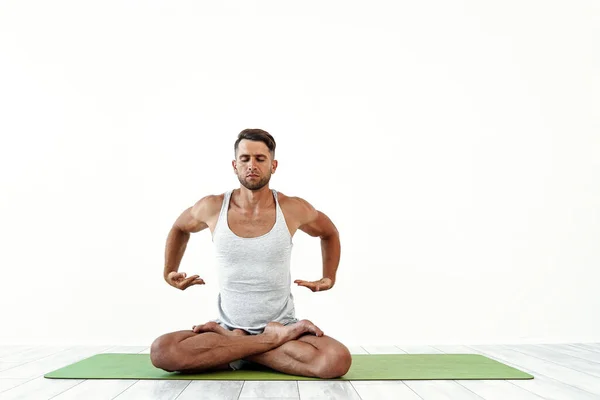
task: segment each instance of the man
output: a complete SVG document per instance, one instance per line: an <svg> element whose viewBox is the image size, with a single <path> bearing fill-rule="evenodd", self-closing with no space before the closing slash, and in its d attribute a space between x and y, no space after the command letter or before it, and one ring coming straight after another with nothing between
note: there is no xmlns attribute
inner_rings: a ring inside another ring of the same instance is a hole
<svg viewBox="0 0 600 400"><path fill-rule="evenodd" d="M340 257L340 244L338 230L326 215L316 210L306 201L297 197L290 197L269 188L270 176L276 171L278 163L275 159L275 141L268 132L258 129L246 129L239 134L234 146L235 156L232 166L241 184L239 188L222 194L204 197L192 207L184 211L176 221L167 238L164 277L168 284L182 290L194 285L206 283L197 274L189 277L178 269L191 233L209 228L215 245L219 280L218 319L186 330L165 334L156 339L151 346L151 360L156 367L169 371L192 372L214 370L237 369L254 362L288 374L325 378L332 378L344 375L351 366L351 355L344 345L323 333L318 327L308 320L299 321L295 318L293 297L290 288L291 284L290 263L293 236L298 229L321 239L323 266L323 278L313 282L298 280L294 282L315 292L329 289L334 286Z"/></svg>

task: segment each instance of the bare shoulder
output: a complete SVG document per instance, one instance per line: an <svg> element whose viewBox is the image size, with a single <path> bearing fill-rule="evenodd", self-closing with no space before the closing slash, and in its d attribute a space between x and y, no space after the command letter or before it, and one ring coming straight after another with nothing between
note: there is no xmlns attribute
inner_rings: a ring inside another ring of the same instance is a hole
<svg viewBox="0 0 600 400"><path fill-rule="evenodd" d="M280 204L284 213L288 212L292 217L296 224L297 228L314 237L328 238L339 235L337 229L331 220L322 212L317 210L307 201L302 198L282 195L281 197Z"/></svg>
<svg viewBox="0 0 600 400"><path fill-rule="evenodd" d="M208 222L220 213L220 212L224 198L224 194L219 194L217 195L209 195L204 197L198 201L196 203L192 208L191 211L192 216L200 221L204 222Z"/></svg>
<svg viewBox="0 0 600 400"><path fill-rule="evenodd" d="M318 211L307 201L301 197L293 196L288 196L278 191L278 199L281 207L285 214L289 214L298 224L300 226L312 222L318 218Z"/></svg>
<svg viewBox="0 0 600 400"><path fill-rule="evenodd" d="M198 232L209 227L213 227L218 217L224 196L222 193L221 195L212 195L206 196L196 202L194 206L190 207L183 212L174 223L174 227L184 232Z"/></svg>

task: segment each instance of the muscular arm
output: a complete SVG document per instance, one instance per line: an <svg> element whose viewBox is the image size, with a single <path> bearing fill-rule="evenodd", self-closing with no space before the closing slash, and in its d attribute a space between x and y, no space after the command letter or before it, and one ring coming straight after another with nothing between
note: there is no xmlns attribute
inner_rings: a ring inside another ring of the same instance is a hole
<svg viewBox="0 0 600 400"><path fill-rule="evenodd" d="M196 203L194 206L187 209L178 217L170 231L167 238L165 253L164 279L168 282L167 278L170 272L177 272L191 234L192 233L202 231L208 227L206 222L210 216L215 202L214 196L207 196Z"/></svg>
<svg viewBox="0 0 600 400"><path fill-rule="evenodd" d="M331 279L333 285L336 279L336 274L339 264L341 253L341 247L339 233L332 221L323 213L314 209L309 203L299 199L301 204L300 211L300 224L299 229L314 237L319 237L321 240L321 248L323 267L323 278L327 278Z"/></svg>

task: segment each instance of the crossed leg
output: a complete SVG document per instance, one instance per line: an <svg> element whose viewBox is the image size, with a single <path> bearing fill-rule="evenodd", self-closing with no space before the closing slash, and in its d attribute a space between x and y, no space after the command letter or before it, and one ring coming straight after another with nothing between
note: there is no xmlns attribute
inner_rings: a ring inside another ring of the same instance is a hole
<svg viewBox="0 0 600 400"><path fill-rule="evenodd" d="M263 334L251 336L240 330L229 331L214 322L210 322L199 327L202 333L197 334L192 331L181 331L161 336L152 344L151 357L154 365L168 371L200 371L229 369L228 363L242 358L288 374L316 377L327 379L343 376L351 366L351 355L344 345L332 338L324 335L316 336L313 327L320 331L309 321L305 320L287 327L271 322ZM293 333L277 343L270 340L270 327ZM212 351L213 357L209 357L209 351L219 349L219 353ZM206 358L212 358L212 362L206 362Z"/></svg>
<svg viewBox="0 0 600 400"><path fill-rule="evenodd" d="M245 360L251 361L288 374L325 378L332 378L344 375L351 366L351 356L349 350L340 342L328 336L304 335L295 340L291 340L276 348L261 354L245 357ZM244 331L237 329L229 331L217 324L209 327L212 331L223 335L234 336L243 336L248 334Z"/></svg>

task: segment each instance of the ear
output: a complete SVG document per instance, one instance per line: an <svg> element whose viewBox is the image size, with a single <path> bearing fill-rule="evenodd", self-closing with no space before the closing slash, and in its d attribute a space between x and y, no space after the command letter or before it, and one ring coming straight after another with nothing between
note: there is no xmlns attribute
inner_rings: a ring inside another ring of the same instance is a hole
<svg viewBox="0 0 600 400"><path fill-rule="evenodd" d="M278 166L278 162L277 160L273 160L272 163L271 169L271 173L275 173L276 170Z"/></svg>
<svg viewBox="0 0 600 400"><path fill-rule="evenodd" d="M234 168L234 173L238 174L237 173L237 165L236 160L233 160L232 162L233 170Z"/></svg>

